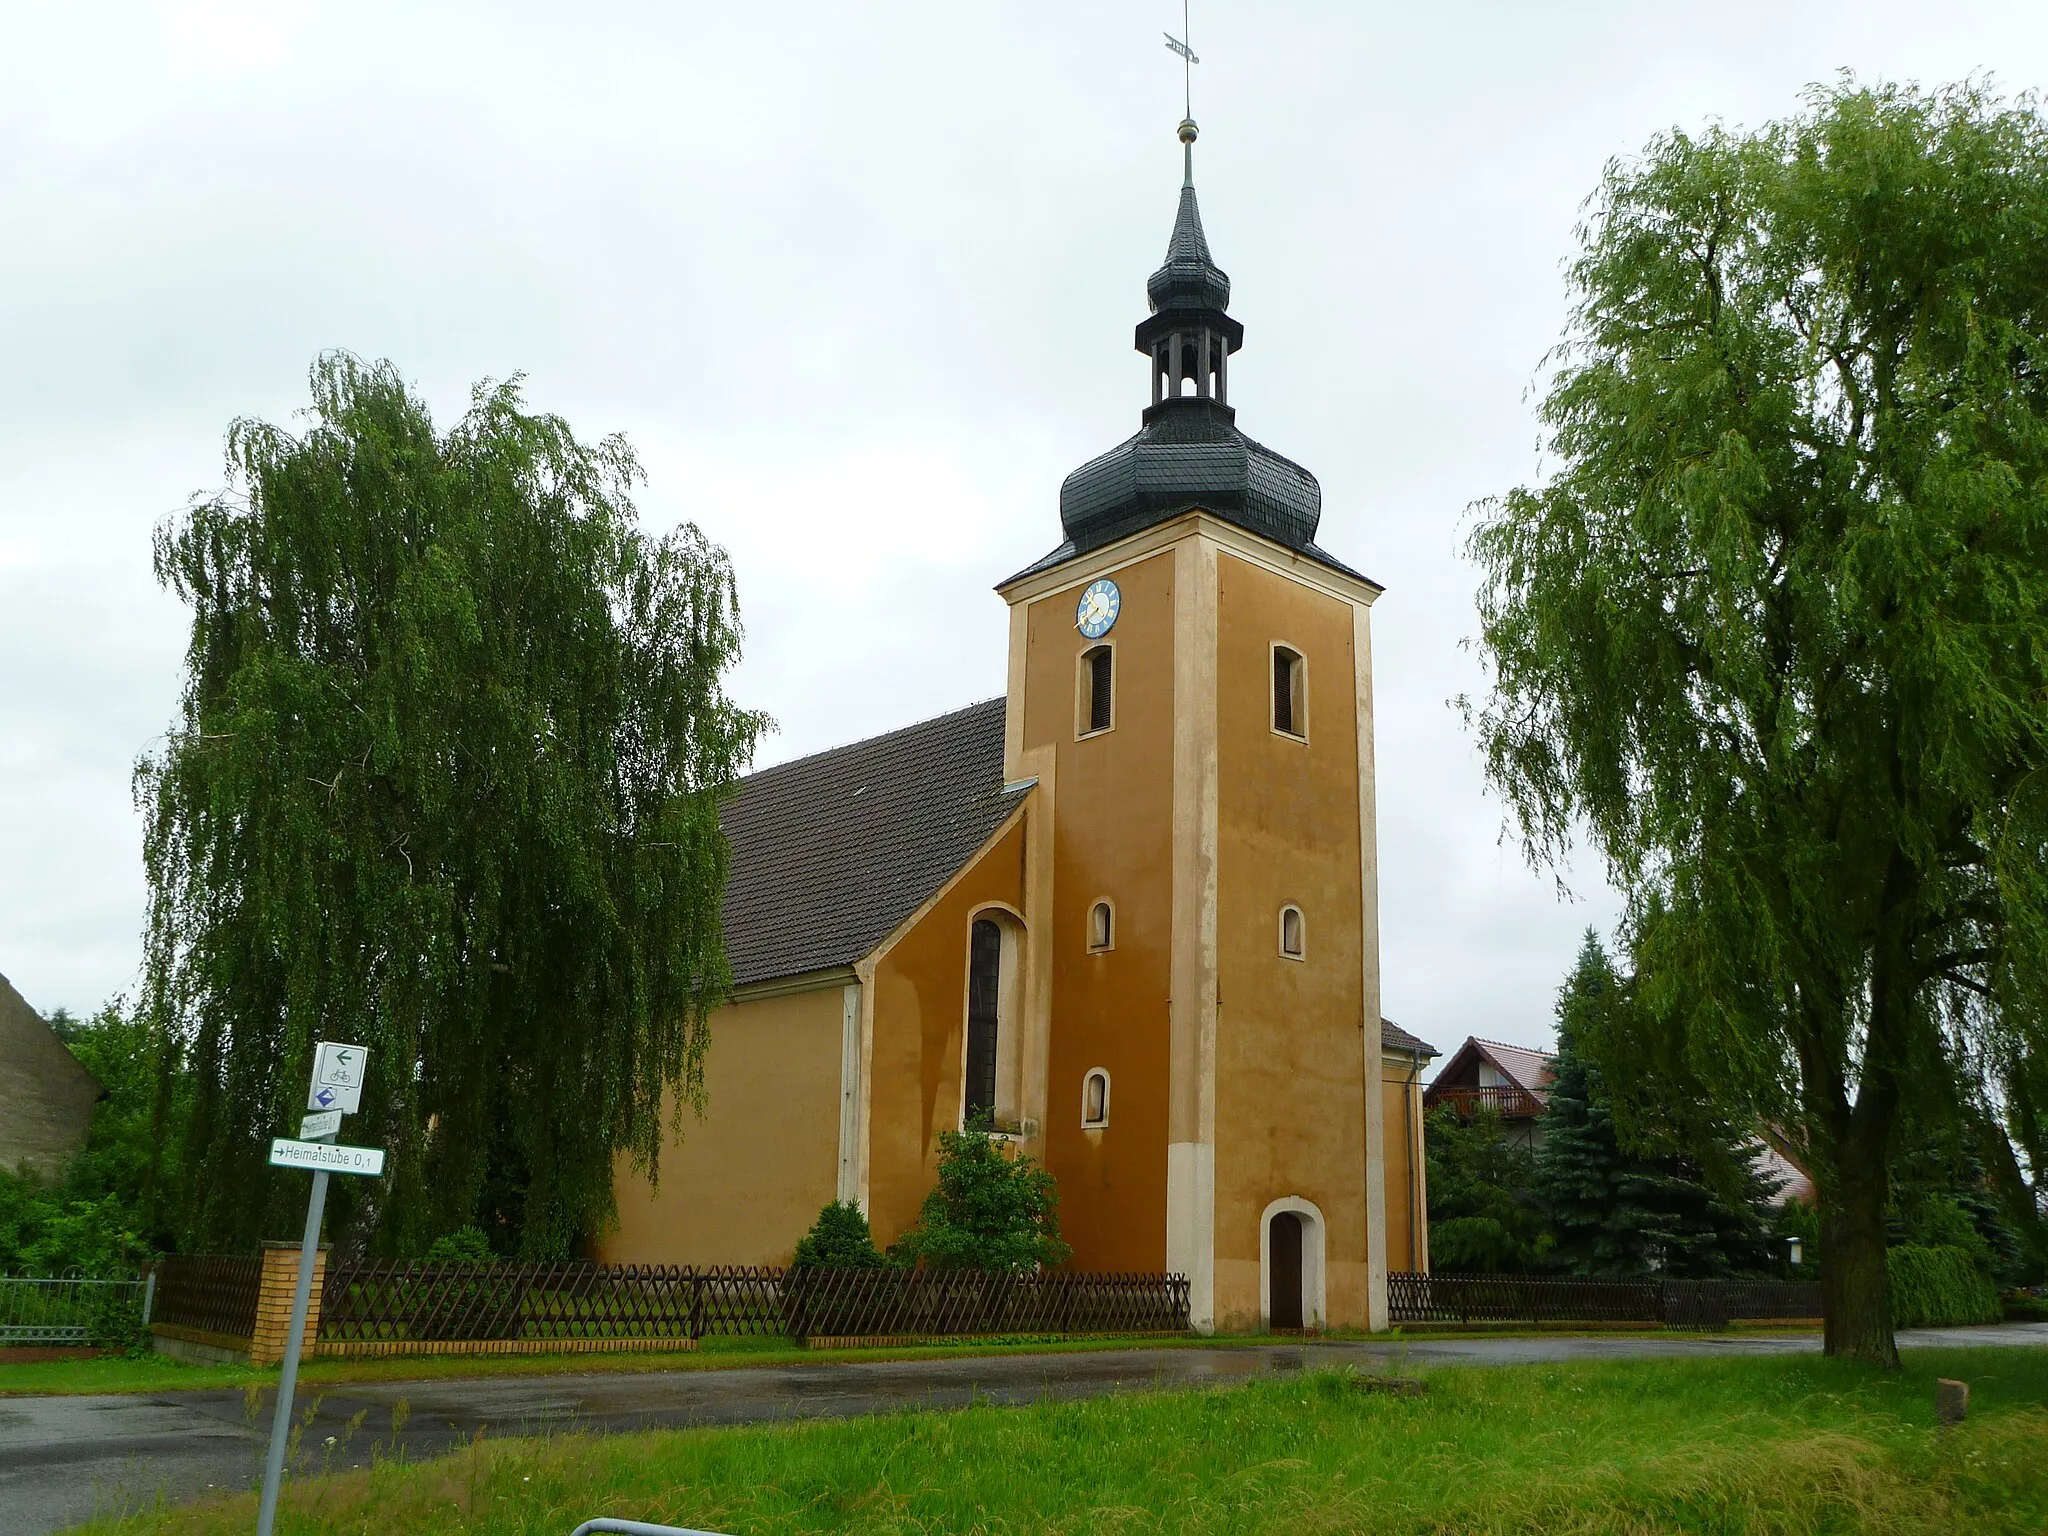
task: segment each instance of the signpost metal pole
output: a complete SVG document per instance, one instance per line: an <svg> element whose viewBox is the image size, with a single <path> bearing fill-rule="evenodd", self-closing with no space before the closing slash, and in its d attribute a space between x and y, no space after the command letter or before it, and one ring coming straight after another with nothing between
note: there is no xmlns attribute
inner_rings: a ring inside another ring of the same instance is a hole
<svg viewBox="0 0 2048 1536"><path fill-rule="evenodd" d="M313 1166L313 1175L289 1328L284 1349L259 1510L257 1536L272 1536L290 1435L296 1378L310 1303L310 1294L331 1167L341 1171L375 1176L381 1172L384 1153L372 1149L342 1148L340 1161L319 1162L318 1145L333 1145L343 1115L357 1110L364 1072L365 1051L360 1046L321 1042L317 1047L306 1117L299 1140L275 1139L270 1160L273 1166Z"/></svg>
<svg viewBox="0 0 2048 1536"><path fill-rule="evenodd" d="M289 1331L286 1340L261 1497L257 1536L272 1536L290 1430L296 1378L309 1305L312 1274L316 1262L323 1211L330 1174L325 1168L314 1171L300 1256ZM334 1139L331 1132L322 1141Z"/></svg>

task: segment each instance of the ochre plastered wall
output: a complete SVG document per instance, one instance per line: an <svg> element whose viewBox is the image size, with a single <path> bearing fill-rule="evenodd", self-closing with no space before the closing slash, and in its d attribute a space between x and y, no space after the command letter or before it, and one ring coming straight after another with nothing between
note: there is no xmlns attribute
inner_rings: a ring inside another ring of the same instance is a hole
<svg viewBox="0 0 2048 1536"><path fill-rule="evenodd" d="M1023 749L1052 752L1058 789L1049 925L1038 919L1051 944L1051 1014L1043 1159L1060 1186L1062 1230L1077 1269L1157 1271L1165 1267L1172 875L1175 557L1170 549L1112 570L1123 599L1113 630L1116 702L1113 730L1077 739L1076 671L1081 652L1093 644L1079 635L1073 618L1079 594L1104 568L1078 564L1072 583L1030 602L1024 622L1023 698L1014 701ZM1097 1066L1111 1074L1110 1123L1101 1131L1081 1128L1082 1078ZM1088 953L1086 916L1098 899L1113 904L1115 945L1108 952Z"/></svg>
<svg viewBox="0 0 2048 1536"><path fill-rule="evenodd" d="M1387 1227L1387 1264L1391 1271L1422 1271L1427 1269L1426 1244L1418 1240L1426 1226L1426 1184L1421 1175L1422 1108L1420 1082L1411 1080L1415 1073L1414 1059L1404 1054L1390 1052L1383 1056L1382 1083L1385 1136L1384 1199Z"/></svg>
<svg viewBox="0 0 2048 1536"><path fill-rule="evenodd" d="M661 1156L658 1187L621 1160L617 1181L618 1226L597 1243L597 1257L607 1263L782 1264L836 1190L844 996L841 985L812 991L736 1003L714 1013L705 1064L706 1116L701 1121L685 1109L679 1136L671 1131Z"/></svg>
<svg viewBox="0 0 2048 1536"><path fill-rule="evenodd" d="M1218 559L1218 1014L1216 1060L1215 1307L1219 1329L1253 1328L1261 1321L1260 1224L1269 1203L1290 1195L1312 1203L1323 1214L1327 1321L1358 1327L1367 1321L1366 1066L1359 741L1352 605L1226 552ZM1271 730L1272 643L1298 650L1307 663L1307 742ZM1279 914L1291 902L1305 914L1305 959L1291 961L1279 953ZM1376 1013L1371 1048L1378 1057Z"/></svg>
<svg viewBox="0 0 2048 1536"><path fill-rule="evenodd" d="M1021 920L1025 914L1023 872L1026 829L1021 817L996 839L875 959L870 970L872 1031L868 1064L868 1213L876 1241L886 1247L909 1225L936 1180L936 1134L959 1129L970 932L976 911L995 905Z"/></svg>

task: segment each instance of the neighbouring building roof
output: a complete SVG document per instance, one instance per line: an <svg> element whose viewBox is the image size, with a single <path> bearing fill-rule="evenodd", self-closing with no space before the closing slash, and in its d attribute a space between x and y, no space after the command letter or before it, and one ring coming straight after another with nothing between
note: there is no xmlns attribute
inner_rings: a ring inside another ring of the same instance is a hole
<svg viewBox="0 0 2048 1536"><path fill-rule="evenodd" d="M1782 1205L1793 1198L1809 1204L1816 1202L1816 1187L1810 1174L1766 1135L1753 1138L1751 1143L1758 1151L1753 1167L1759 1176L1777 1186L1770 1202L1774 1205Z"/></svg>
<svg viewBox="0 0 2048 1536"><path fill-rule="evenodd" d="M74 1055L44 1019L0 975L0 1167L10 1171L23 1164L54 1175L83 1143L94 1105L105 1092L96 1078Z"/></svg>
<svg viewBox="0 0 2048 1536"><path fill-rule="evenodd" d="M1436 1048L1389 1020L1382 1018L1383 1049L1398 1051L1425 1059L1436 1057L1439 1053Z"/></svg>
<svg viewBox="0 0 2048 1536"><path fill-rule="evenodd" d="M1425 1092L1425 1102L1434 1108L1439 1102L1466 1105L1474 1102L1491 1104L1510 1119L1528 1118L1538 1113L1547 1101L1549 1088L1555 1079L1553 1054L1478 1037L1469 1037L1438 1070ZM1479 1070L1482 1064L1492 1066L1506 1081L1505 1085L1482 1085Z"/></svg>
<svg viewBox="0 0 2048 1536"><path fill-rule="evenodd" d="M1517 1085L1533 1092L1548 1088L1555 1080L1555 1054L1471 1036L1467 1043Z"/></svg>
<svg viewBox="0 0 2048 1536"><path fill-rule="evenodd" d="M1005 789L1002 776L1005 700L996 698L879 736L764 769L745 778L720 818L733 854L722 919L726 949L735 984L744 985L852 964L866 955L965 864L1029 792L1027 788Z"/></svg>

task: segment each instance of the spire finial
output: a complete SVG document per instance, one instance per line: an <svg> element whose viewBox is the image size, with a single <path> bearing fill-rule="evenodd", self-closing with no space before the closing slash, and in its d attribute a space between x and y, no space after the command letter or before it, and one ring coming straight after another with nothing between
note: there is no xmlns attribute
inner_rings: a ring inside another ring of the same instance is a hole
<svg viewBox="0 0 2048 1536"><path fill-rule="evenodd" d="M1192 66L1200 62L1187 39L1191 38L1188 16L1190 0L1183 0L1183 36L1177 37L1170 33L1164 34L1167 47L1184 60L1184 117L1179 126L1178 135L1184 146L1184 187L1192 187L1192 146L1197 136L1197 127L1192 117L1191 94Z"/></svg>

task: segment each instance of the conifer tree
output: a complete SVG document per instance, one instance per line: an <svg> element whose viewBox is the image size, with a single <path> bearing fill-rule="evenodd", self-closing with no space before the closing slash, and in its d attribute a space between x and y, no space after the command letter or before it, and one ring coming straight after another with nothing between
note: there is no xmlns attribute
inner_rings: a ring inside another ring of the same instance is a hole
<svg viewBox="0 0 2048 1536"><path fill-rule="evenodd" d="M1446 1105L1430 1114L1425 1129L1431 1268L1446 1273L1534 1273L1546 1267L1549 1243L1539 1200L1533 1190L1534 1164L1530 1149L1506 1136L1500 1113L1491 1107L1480 1108L1467 1122Z"/></svg>
<svg viewBox="0 0 2048 1536"><path fill-rule="evenodd" d="M1733 1194L1718 1190L1704 1177L1699 1162L1676 1149L1643 1156L1623 1148L1604 1075L1595 1057L1614 1009L1626 1005L1625 988L1596 934L1588 930L1573 973L1559 992L1556 1074L1542 1120L1544 1135L1533 1178L1553 1232L1552 1263L1574 1274L1637 1277L1658 1273L1676 1276L1711 1276L1764 1267L1770 1250L1765 1204L1771 1192L1754 1171L1755 1147L1722 1126L1713 1155L1728 1172Z"/></svg>

